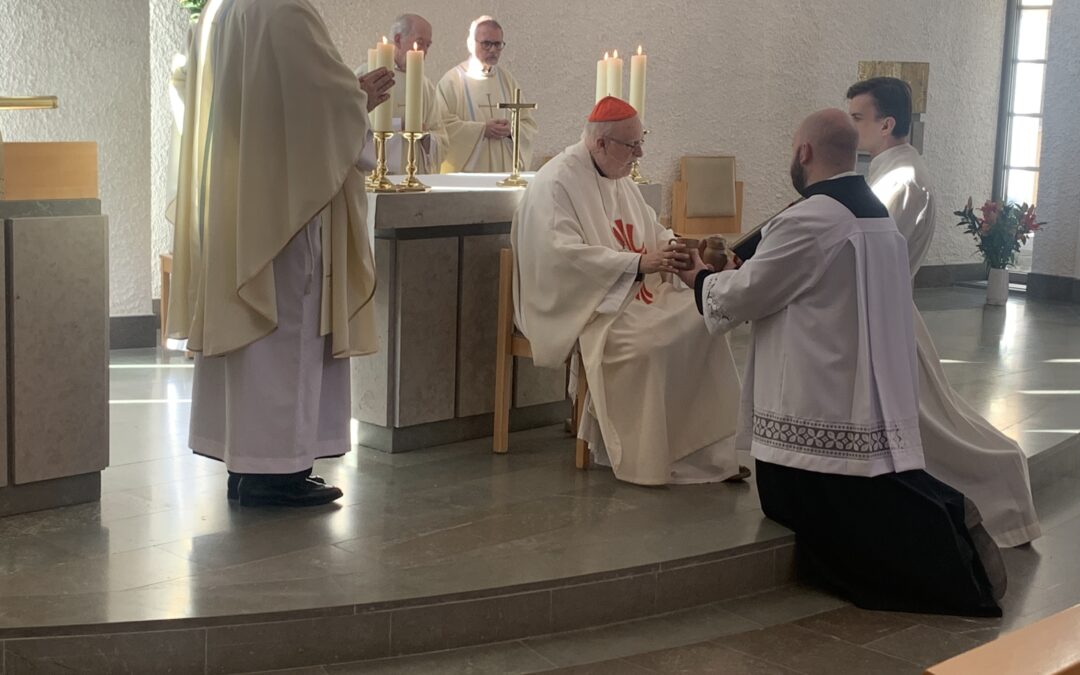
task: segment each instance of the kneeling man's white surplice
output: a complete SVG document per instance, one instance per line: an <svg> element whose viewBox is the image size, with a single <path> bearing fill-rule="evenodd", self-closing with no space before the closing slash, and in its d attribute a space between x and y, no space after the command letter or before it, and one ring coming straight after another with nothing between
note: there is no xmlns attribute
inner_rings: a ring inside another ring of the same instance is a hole
<svg viewBox="0 0 1080 675"><path fill-rule="evenodd" d="M673 234L662 227L631 178L607 179L598 172L584 143L575 144L545 165L529 187L516 214L511 233L515 256L514 294L517 325L530 340L536 365L560 368L578 344L591 396L578 435L591 443L603 462L608 459L618 479L645 485L718 481L736 475L738 468L733 441L738 407L738 377L726 337L710 337L696 310L693 292L659 273L636 279L639 255L664 245Z"/></svg>

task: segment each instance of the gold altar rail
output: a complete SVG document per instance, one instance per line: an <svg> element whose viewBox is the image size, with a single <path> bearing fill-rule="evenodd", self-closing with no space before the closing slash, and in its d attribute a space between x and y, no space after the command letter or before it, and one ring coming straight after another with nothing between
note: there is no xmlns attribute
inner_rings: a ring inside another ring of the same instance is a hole
<svg viewBox="0 0 1080 675"><path fill-rule="evenodd" d="M26 110L49 109L55 109L59 107L58 96L39 96L17 97L4 97L0 96L0 110Z"/></svg>

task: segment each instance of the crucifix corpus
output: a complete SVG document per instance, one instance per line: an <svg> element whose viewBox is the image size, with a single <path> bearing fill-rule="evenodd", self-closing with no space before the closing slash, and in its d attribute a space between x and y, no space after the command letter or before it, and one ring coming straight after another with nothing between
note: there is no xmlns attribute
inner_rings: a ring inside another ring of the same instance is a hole
<svg viewBox="0 0 1080 675"><path fill-rule="evenodd" d="M538 106L534 103L521 103L521 88L515 89L514 103L500 103L498 108L510 110L511 120L511 129L513 148L513 161L511 174L505 179L498 182L497 187L524 187L529 183L520 176L519 120L521 109L534 109Z"/></svg>

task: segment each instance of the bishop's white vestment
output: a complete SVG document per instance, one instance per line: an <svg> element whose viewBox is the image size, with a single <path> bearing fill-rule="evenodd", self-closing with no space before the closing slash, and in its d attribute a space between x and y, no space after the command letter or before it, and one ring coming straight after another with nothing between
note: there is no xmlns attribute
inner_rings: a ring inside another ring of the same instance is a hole
<svg viewBox="0 0 1080 675"><path fill-rule="evenodd" d="M1040 536L1040 527L1033 503L1026 457L1017 443L1000 432L959 396L949 383L924 320L916 308L913 314L919 367L919 422L928 472L963 493L977 505L987 529L1000 546L1018 546ZM935 229L935 210L929 172L917 150L909 144L902 144L880 153L870 164L868 181L875 194L884 204L907 240L911 277L916 275L929 248Z"/></svg>
<svg viewBox="0 0 1080 675"><path fill-rule="evenodd" d="M652 274L636 279L640 254L664 246L673 234L661 226L631 178L609 179L600 174L583 142L572 146L545 165L530 184L514 218L511 235L515 256L514 295L517 326L530 340L536 365L561 368L578 344L589 387L589 404L579 431L621 480L646 485L719 481L739 472L733 443L739 382L727 339L710 337L695 309L693 293L662 274Z"/></svg>

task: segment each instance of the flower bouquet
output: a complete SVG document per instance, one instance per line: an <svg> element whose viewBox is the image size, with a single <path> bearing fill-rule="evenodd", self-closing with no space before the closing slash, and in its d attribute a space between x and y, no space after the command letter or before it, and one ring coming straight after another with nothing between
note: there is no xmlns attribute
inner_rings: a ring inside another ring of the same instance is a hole
<svg viewBox="0 0 1080 675"><path fill-rule="evenodd" d="M1046 223L1036 221L1035 205L987 200L978 210L982 216L976 215L970 197L964 208L953 213L961 219L957 225L962 228L976 240L976 248L981 252L988 269L988 304L1004 304L1008 294L1008 277L1007 268L1015 265L1018 253L1027 242L1032 233Z"/></svg>

